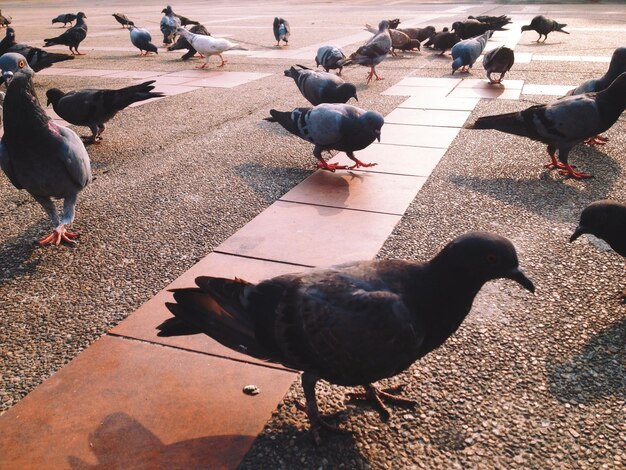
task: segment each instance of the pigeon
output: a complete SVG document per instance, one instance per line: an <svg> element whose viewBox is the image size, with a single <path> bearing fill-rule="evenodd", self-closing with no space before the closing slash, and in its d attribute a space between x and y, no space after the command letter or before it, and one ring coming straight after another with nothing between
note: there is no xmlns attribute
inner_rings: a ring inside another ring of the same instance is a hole
<svg viewBox="0 0 626 470"><path fill-rule="evenodd" d="M78 234L68 231L65 227L73 222L78 193L86 187L91 180L90 160L82 141L71 129L56 125L41 106L35 92L32 80L34 73L22 55L14 53L8 53L0 57L0 68L8 84L4 105L4 134L0 143L0 166L15 188L27 190L45 210L55 228L53 232L39 240L39 245L67 243L74 244ZM59 219L53 199L64 199L62 217Z"/></svg>
<svg viewBox="0 0 626 470"><path fill-rule="evenodd" d="M606 200L600 200L590 204L581 212L579 224L570 238L571 243L583 234L591 234L603 240L609 244L613 250L623 257L626 257L626 204L620 203L616 201Z"/></svg>
<svg viewBox="0 0 626 470"><path fill-rule="evenodd" d="M506 25L511 23L511 18L505 15L497 16L499 17L493 16L481 15L483 16L468 16L468 19L472 20L476 20L482 23L488 24L490 30L503 30Z"/></svg>
<svg viewBox="0 0 626 470"><path fill-rule="evenodd" d="M341 76L341 73L343 68L340 64L346 57L342 49L329 45L324 45L318 49L315 60L317 67L322 66L327 73L332 69L339 69L337 75Z"/></svg>
<svg viewBox="0 0 626 470"><path fill-rule="evenodd" d="M56 18L52 19L52 24L59 23L63 23L63 27L67 27L67 23L72 23L77 17L77 15L72 13L67 13L65 14L61 14L56 17Z"/></svg>
<svg viewBox="0 0 626 470"><path fill-rule="evenodd" d="M15 30L11 27L6 28L6 35L0 43L0 56L7 52L19 53L25 57L30 67L36 72L49 67L58 62L74 59L74 55L47 52L42 49L36 47L32 47L25 44L16 42ZM2 80L0 76L0 84Z"/></svg>
<svg viewBox="0 0 626 470"><path fill-rule="evenodd" d="M460 41L459 37L454 33L449 31L447 27L442 29L442 31L431 36L428 40L424 45L426 47L431 47L436 50L440 50L441 52L439 55L443 56L447 49L451 49L454 45Z"/></svg>
<svg viewBox="0 0 626 470"><path fill-rule="evenodd" d="M484 49L488 40L491 36L493 32L491 31L487 31L481 36L463 40L455 44L452 48L451 52L453 60L452 65L452 75L459 67L461 72L467 72L474 64Z"/></svg>
<svg viewBox="0 0 626 470"><path fill-rule="evenodd" d="M4 103L5 94L4 92L0 92L0 125L2 125L3 103Z"/></svg>
<svg viewBox="0 0 626 470"><path fill-rule="evenodd" d="M288 39L290 35L290 27L288 21L284 19L279 17L275 17L273 23L273 33L275 38L277 42L277 46L280 46L280 41L283 41L288 46Z"/></svg>
<svg viewBox="0 0 626 470"><path fill-rule="evenodd" d="M10 16L6 16L2 15L1 9L0 11L0 27L7 27L12 22L12 18Z"/></svg>
<svg viewBox="0 0 626 470"><path fill-rule="evenodd" d="M192 25L196 26L200 24L198 21L192 20L182 15L172 12L180 21L181 22L181 26L185 26ZM169 7L170 9L171 11L171 7ZM163 10L162 13L164 12Z"/></svg>
<svg viewBox="0 0 626 470"><path fill-rule="evenodd" d="M621 47L616 49L613 53L608 70L602 78L589 80L580 85L567 93L566 96L578 95L579 94L601 91L609 86L618 76L626 71L626 47ZM586 144L593 145L604 145L608 140L607 136L598 135L584 141Z"/></svg>
<svg viewBox="0 0 626 470"><path fill-rule="evenodd" d="M65 45L69 46L70 52L76 55L85 55L77 50L79 45L86 37L88 28L84 20L87 18L84 12L78 12L77 17L76 24L59 36L54 38L44 39L45 42L44 47L48 47L54 45Z"/></svg>
<svg viewBox="0 0 626 470"><path fill-rule="evenodd" d="M395 49L406 51L415 49L420 50L421 44L418 40L412 39L405 33L401 31L394 29L389 29L389 33L391 38L392 43L392 47L391 52L392 56L397 56ZM370 25L366 23L365 29L375 34L379 31Z"/></svg>
<svg viewBox="0 0 626 470"><path fill-rule="evenodd" d="M486 53L483 58L483 66L487 73L487 77L490 84L500 84L506 73L510 70L514 63L514 51L506 46L500 46ZM490 75L494 73L500 74L499 80L493 80Z"/></svg>
<svg viewBox="0 0 626 470"><path fill-rule="evenodd" d="M129 30L131 43L140 50L140 56L147 56L151 52L158 54L158 50L157 46L151 43L152 38L148 30L134 26L135 25L129 25Z"/></svg>
<svg viewBox="0 0 626 470"><path fill-rule="evenodd" d="M209 36L192 33L182 28L179 28L178 33L186 39L192 45L194 49L205 57L205 63L196 68L205 68L208 64L209 59L213 55L218 55L221 60L221 64L217 67L223 67L226 63L221 54L226 51L233 50L248 50L238 45L240 44L233 43L223 38L216 38Z"/></svg>
<svg viewBox="0 0 626 470"><path fill-rule="evenodd" d="M168 51L187 49L188 51L180 58L183 60L187 60L194 56L197 51L190 44L185 37L179 36L176 42L172 45L167 48ZM190 32L196 34L201 35L212 36L206 28L202 24L193 26L189 30Z"/></svg>
<svg viewBox="0 0 626 470"><path fill-rule="evenodd" d="M519 112L482 117L467 127L475 129L494 129L503 132L526 137L546 143L551 162L547 167L559 169L561 174L567 174L577 179L593 177L592 175L576 171L568 162L568 154L574 146L593 136L600 134L610 128L617 120L626 107L626 72L620 75L609 87L601 92L565 97L548 104L536 105ZM558 161L555 155L558 149Z"/></svg>
<svg viewBox="0 0 626 470"><path fill-rule="evenodd" d="M535 31L540 35L536 42L540 42L541 36L545 36L543 42L547 39L547 36L550 32L555 31L561 32L566 34L570 33L561 29L567 26L567 24L560 24L553 20L540 15L534 17L529 25L523 25L521 28L521 32L531 30Z"/></svg>
<svg viewBox="0 0 626 470"><path fill-rule="evenodd" d="M355 151L364 149L375 140L380 141L381 129L384 123L384 118L380 113L373 111L366 111L360 108L345 104L332 104L324 103L311 108L297 108L290 112L283 112L272 109L270 111L271 117L264 119L270 122L277 122L284 128L291 133L314 144L313 154L318 160L318 167L333 172L337 169L349 169L375 166L377 163L363 163L354 156ZM350 167L334 164L328 164L322 157L322 150L333 150L344 151L349 158L356 163Z"/></svg>
<svg viewBox="0 0 626 470"><path fill-rule="evenodd" d="M428 39L436 33L435 26L427 26L424 28L401 28L396 30L403 32L408 35L411 39L415 39L422 42Z"/></svg>
<svg viewBox="0 0 626 470"><path fill-rule="evenodd" d="M461 40L472 38L483 35L487 31L491 29L489 24L486 24L474 19L469 19L462 22L458 21L453 23L451 29L458 35Z"/></svg>
<svg viewBox="0 0 626 470"><path fill-rule="evenodd" d="M354 63L370 67L370 71L368 75L367 81L368 85L374 76L377 80L381 80L384 78L377 75L375 70L375 66L382 62L385 58L387 54L391 51L392 43L389 31L389 20L384 20L379 23L378 32L364 45L360 47L346 59L339 62L342 67Z"/></svg>
<svg viewBox="0 0 626 470"><path fill-rule="evenodd" d="M229 348L256 358L280 364L301 371L306 411L314 443L321 444L321 429L340 430L325 422L319 412L315 392L316 384L320 379L341 386L363 386L366 393L348 393L351 399L368 399L385 420L391 415L383 401L414 406L415 402L376 387L374 382L400 374L425 355L435 350L454 334L470 311L475 297L485 283L502 278L513 280L531 293L535 286L520 268L515 247L508 239L491 233L474 232L459 236L446 245L435 257L426 262L393 259L357 262L300 273L282 275L254 284L238 278L230 279L202 276L195 279L196 288L173 289L174 302L165 304L173 316L157 326L159 336L174 336L204 333Z"/></svg>
<svg viewBox="0 0 626 470"><path fill-rule="evenodd" d="M285 76L293 78L301 93L311 104L315 106L322 103L346 103L351 97L358 101L356 88L352 83L347 83L336 75L326 72L321 72L310 69L301 65L297 65L298 69L292 66L290 69L284 71Z"/></svg>
<svg viewBox="0 0 626 470"><path fill-rule="evenodd" d="M160 30L163 35L163 45L169 45L173 43L178 30L181 26L181 21L174 13L171 7L169 5L161 11L165 15L161 18L160 25Z"/></svg>
<svg viewBox="0 0 626 470"><path fill-rule="evenodd" d="M388 20L389 24L389 29L397 29L397 28L401 22L399 18L394 18L396 19L392 19Z"/></svg>
<svg viewBox="0 0 626 470"><path fill-rule="evenodd" d="M121 13L113 13L112 15L115 19L117 22L121 24L123 28L127 27L134 26L134 22L129 19L125 14Z"/></svg>
<svg viewBox="0 0 626 470"><path fill-rule="evenodd" d="M105 89L86 89L72 91L65 93L56 88L49 89L46 93L48 105L52 104L55 113L71 124L82 126L88 126L92 132L91 143L98 143L105 128L104 124L114 117L116 113L127 107L133 103L153 98L165 96L160 92L153 92L155 80L151 80L143 83L115 90Z"/></svg>

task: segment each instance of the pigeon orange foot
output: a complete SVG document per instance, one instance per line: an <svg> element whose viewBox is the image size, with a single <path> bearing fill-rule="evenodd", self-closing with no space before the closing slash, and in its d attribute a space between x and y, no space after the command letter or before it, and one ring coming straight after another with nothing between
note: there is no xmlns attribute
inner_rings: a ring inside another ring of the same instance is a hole
<svg viewBox="0 0 626 470"><path fill-rule="evenodd" d="M369 84L374 76L375 78L376 76L376 80L384 80L384 77L380 77L377 75L375 70L374 67L371 67L371 69L367 77L367 82L365 83Z"/></svg>
<svg viewBox="0 0 626 470"><path fill-rule="evenodd" d="M334 172L338 169L347 169L352 168L345 165L335 164L330 164L323 160L319 162L318 163L318 167L322 169Z"/></svg>
<svg viewBox="0 0 626 470"><path fill-rule="evenodd" d="M46 236L41 238L38 242L39 246L52 245L58 245L63 242L73 245L77 242L73 239L79 238L79 234L67 231L64 225L60 225L50 234Z"/></svg>
<svg viewBox="0 0 626 470"><path fill-rule="evenodd" d="M408 406L414 406L418 404L415 401L395 395L394 393L401 391L404 386L403 384L381 390L377 389L374 385L370 384L364 386L366 392L351 392L346 394L346 397L351 400L369 400L379 412L383 420L387 420L390 416L390 412L384 404L383 400L393 403Z"/></svg>
<svg viewBox="0 0 626 470"><path fill-rule="evenodd" d="M565 165L563 168L559 170L559 174L563 175L567 175L577 179L593 178L593 175L588 173L581 172L575 171L573 167L569 165Z"/></svg>
<svg viewBox="0 0 626 470"><path fill-rule="evenodd" d="M377 163L364 163L357 159L354 159L355 163L354 165L347 167L347 169L353 169L361 167L372 167L377 165Z"/></svg>
<svg viewBox="0 0 626 470"><path fill-rule="evenodd" d="M584 143L588 145L605 145L608 140L608 138L604 136L600 135L595 136L585 140Z"/></svg>

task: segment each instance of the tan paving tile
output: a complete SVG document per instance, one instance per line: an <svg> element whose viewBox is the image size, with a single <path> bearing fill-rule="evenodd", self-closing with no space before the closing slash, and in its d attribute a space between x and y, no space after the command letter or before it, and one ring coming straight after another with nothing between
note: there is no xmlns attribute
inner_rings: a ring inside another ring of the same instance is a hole
<svg viewBox="0 0 626 470"><path fill-rule="evenodd" d="M412 86L408 86L394 85L383 92L382 95L399 96L420 96L439 97L443 98L450 92L452 88L444 87L434 87Z"/></svg>
<svg viewBox="0 0 626 470"><path fill-rule="evenodd" d="M207 87L230 88L234 87L268 76L273 75L268 73L229 72L217 72L208 77L194 80L186 83L186 85L191 86Z"/></svg>
<svg viewBox="0 0 626 470"><path fill-rule="evenodd" d="M197 69L190 65L188 65L184 65L190 68L182 70L176 72L170 73L165 76L170 77L187 77L196 79L203 78L207 78L212 76L208 74L215 74L220 73L209 69Z"/></svg>
<svg viewBox="0 0 626 470"><path fill-rule="evenodd" d="M107 78L121 78L142 79L147 79L157 77L162 75L166 72L146 71L133 71L127 70L129 71L121 71L108 75L107 74Z"/></svg>
<svg viewBox="0 0 626 470"><path fill-rule="evenodd" d="M440 110L431 110L404 108L397 108L385 117L385 123L395 124L426 125L448 127L462 127L465 122L471 113L470 111Z"/></svg>
<svg viewBox="0 0 626 470"><path fill-rule="evenodd" d="M491 90L494 86L489 84L488 79L464 79L458 86L457 88L461 88L484 89ZM510 80L504 79L503 85L506 89L517 90L521 90L524 85L524 80Z"/></svg>
<svg viewBox="0 0 626 470"><path fill-rule="evenodd" d="M432 171L445 153L447 149L439 148L429 148L399 145L381 144L377 143L371 145L358 153L357 157L363 161L378 163L373 167L361 168L353 171L366 172L376 172L411 175L418 176L428 176ZM335 163L348 165L352 162L342 151L329 161Z"/></svg>
<svg viewBox="0 0 626 470"><path fill-rule="evenodd" d="M532 84L525 84L522 90L522 94L542 95L563 96L569 91L573 89L575 86L550 85Z"/></svg>
<svg viewBox="0 0 626 470"><path fill-rule="evenodd" d="M491 85L490 88L477 87L471 88L463 88L459 87L452 91L448 96L450 98L475 98L498 99L519 99L521 89L513 89L507 88L507 82L505 79L502 84Z"/></svg>
<svg viewBox="0 0 626 470"><path fill-rule="evenodd" d="M103 69L82 69L70 74L73 76L97 77L112 75L119 72L119 70Z"/></svg>
<svg viewBox="0 0 626 470"><path fill-rule="evenodd" d="M437 148L447 148L452 142L458 133L459 128L447 127L421 126L394 124L385 124L381 137L381 143Z"/></svg>
<svg viewBox="0 0 626 470"><path fill-rule="evenodd" d="M311 266L327 266L346 262L373 258L400 219L401 216L278 201L246 225L216 249L216 251Z"/></svg>
<svg viewBox="0 0 626 470"><path fill-rule="evenodd" d="M473 110L476 105L479 101L479 98L453 98L447 97L443 99L437 97L421 96L412 96L397 107L402 108L423 109L446 110L452 110L469 111Z"/></svg>
<svg viewBox="0 0 626 470"><path fill-rule="evenodd" d="M439 88L439 87L452 89L461 82L461 78L447 78L425 77L406 77L399 81L396 85L401 86L429 87L434 87Z"/></svg>
<svg viewBox="0 0 626 470"><path fill-rule="evenodd" d="M49 68L44 69L37 72L37 75L55 76L58 75L72 75L78 72L82 71L82 69L74 68L63 68L54 66Z"/></svg>
<svg viewBox="0 0 626 470"><path fill-rule="evenodd" d="M297 375L291 372L266 368L130 340L106 336L98 340L69 364L37 388L0 418L0 469L71 468L187 468L235 468ZM242 388L250 383L260 388L259 395L249 396L242 393Z"/></svg>
<svg viewBox="0 0 626 470"><path fill-rule="evenodd" d="M165 320L172 316L164 303L173 301L173 296L169 289L188 287L195 287L195 277L206 275L229 278L239 277L250 282L256 282L283 274L304 271L303 267L217 253L211 253L196 264L165 288L150 299L109 332L113 334L180 348L221 357L225 357L241 361L268 365L269 367L283 368L277 364L272 365L237 352L223 346L206 335L200 334L191 336L171 337L158 337L156 327Z"/></svg>
<svg viewBox="0 0 626 470"><path fill-rule="evenodd" d="M348 171L339 171L332 173L325 170L319 170L281 197L282 201L296 202L321 205L402 215L427 178L422 177L376 173L364 173Z"/></svg>
<svg viewBox="0 0 626 470"><path fill-rule="evenodd" d="M157 84L162 85L180 85L195 80L195 78L189 77L173 76L170 74L162 75L155 78Z"/></svg>

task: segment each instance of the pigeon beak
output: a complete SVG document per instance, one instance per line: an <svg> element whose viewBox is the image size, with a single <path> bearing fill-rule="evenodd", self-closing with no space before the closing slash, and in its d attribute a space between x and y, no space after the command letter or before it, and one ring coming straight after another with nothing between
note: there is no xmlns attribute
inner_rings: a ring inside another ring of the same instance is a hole
<svg viewBox="0 0 626 470"><path fill-rule="evenodd" d="M519 267L514 269L505 277L512 280L516 282L533 294L535 291L535 287L533 283L523 272Z"/></svg>
<svg viewBox="0 0 626 470"><path fill-rule="evenodd" d="M374 130L374 134L376 135L376 140L377 138L378 142L380 142L381 136L381 131L377 129L378 130Z"/></svg>
<svg viewBox="0 0 626 470"><path fill-rule="evenodd" d="M586 233L588 233L585 227L583 226L579 225L569 239L570 243L574 241L582 235Z"/></svg>
<svg viewBox="0 0 626 470"><path fill-rule="evenodd" d="M2 77L7 87L10 83L13 77L13 73L10 71L5 71L2 73Z"/></svg>
<svg viewBox="0 0 626 470"><path fill-rule="evenodd" d="M356 92L353 96L353 97L358 103L358 98L356 94Z"/></svg>

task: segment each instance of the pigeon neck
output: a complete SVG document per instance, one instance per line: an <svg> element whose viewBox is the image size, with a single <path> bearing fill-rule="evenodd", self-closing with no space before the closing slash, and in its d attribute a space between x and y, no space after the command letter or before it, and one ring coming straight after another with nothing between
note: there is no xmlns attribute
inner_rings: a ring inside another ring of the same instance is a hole
<svg viewBox="0 0 626 470"><path fill-rule="evenodd" d="M616 78L608 88L598 93L596 98L599 108L602 110L601 115L603 119L609 126L612 125L626 108L626 71Z"/></svg>
<svg viewBox="0 0 626 470"><path fill-rule="evenodd" d="M6 94L3 107L3 118L5 130L4 139L11 140L11 136L19 134L27 134L34 137L39 129L46 127L51 118L44 111L39 102L35 93L32 81L29 77L22 76L16 77L11 81Z"/></svg>

